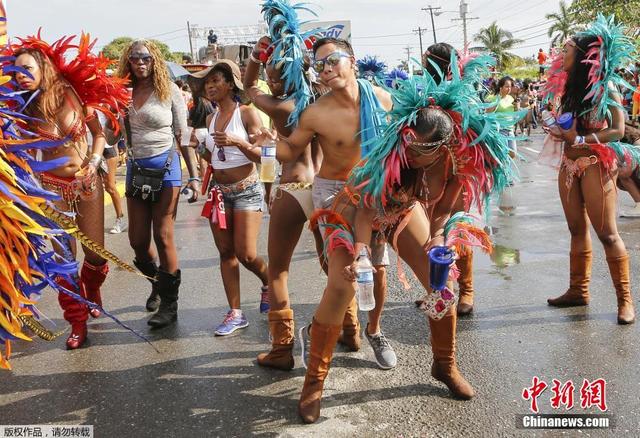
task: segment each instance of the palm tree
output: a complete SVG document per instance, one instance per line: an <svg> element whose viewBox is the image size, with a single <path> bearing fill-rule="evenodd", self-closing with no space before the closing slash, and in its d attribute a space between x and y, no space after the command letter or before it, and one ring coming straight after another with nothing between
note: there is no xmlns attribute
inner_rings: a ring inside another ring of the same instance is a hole
<svg viewBox="0 0 640 438"><path fill-rule="evenodd" d="M560 10L558 13L546 14L545 17L548 20L554 20L554 22L548 30L548 36L553 38L551 44L553 46L560 44L570 37L576 30L575 20L567 5L564 0L560 0L559 4Z"/></svg>
<svg viewBox="0 0 640 438"><path fill-rule="evenodd" d="M522 42L522 40L514 38L512 33L499 27L495 20L492 24L485 28L481 28L479 32L475 35L474 39L483 45L480 47L475 47L470 50L480 50L487 51L493 54L496 58L498 68L502 67L505 61L508 59L516 56L508 51L512 49L518 44Z"/></svg>

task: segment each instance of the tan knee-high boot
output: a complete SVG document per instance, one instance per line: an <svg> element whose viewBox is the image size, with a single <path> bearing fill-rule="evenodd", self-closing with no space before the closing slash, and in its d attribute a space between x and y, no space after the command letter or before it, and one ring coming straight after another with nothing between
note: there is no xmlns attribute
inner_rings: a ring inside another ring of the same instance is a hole
<svg viewBox="0 0 640 438"><path fill-rule="evenodd" d="M589 304L589 284L591 273L592 251L588 250L583 252L570 252L570 285L568 290L562 295L556 298L550 298L547 300L549 305L559 307L583 306Z"/></svg>
<svg viewBox="0 0 640 438"><path fill-rule="evenodd" d="M338 342L344 345L354 352L360 349L361 340L360 325L358 317L358 310L356 298L354 297L346 311L343 323L342 332L338 340Z"/></svg>
<svg viewBox="0 0 640 438"><path fill-rule="evenodd" d="M431 373L434 378L444 383L455 397L467 400L472 398L475 394L472 387L461 374L457 368L455 357L456 325L456 310L452 307L442 319L437 321L427 317L431 331L431 343L434 358Z"/></svg>
<svg viewBox="0 0 640 438"><path fill-rule="evenodd" d="M272 340L272 350L268 353L262 353L258 355L257 359L258 365L290 371L294 366L294 361L292 353L294 342L294 315L292 309L282 309L284 310L269 311L268 318Z"/></svg>
<svg viewBox="0 0 640 438"><path fill-rule="evenodd" d="M469 250L469 253L460 257L456 262L456 264L459 270L459 276L457 281L459 286L459 301L457 307L457 315L467 315L473 311L473 298L474 294L473 283L473 252Z"/></svg>
<svg viewBox="0 0 640 438"><path fill-rule="evenodd" d="M607 261L614 286L616 291L618 310L617 320L619 324L632 324L635 320L635 312L630 290L629 259L628 254L620 257L607 258Z"/></svg>
<svg viewBox="0 0 640 438"><path fill-rule="evenodd" d="M321 400L323 389L324 381L328 373L334 349L341 330L343 326L338 325L334 326L321 324L313 320L311 326L311 331L312 335L306 374L304 384L298 405L299 414L305 423L314 423L319 417Z"/></svg>

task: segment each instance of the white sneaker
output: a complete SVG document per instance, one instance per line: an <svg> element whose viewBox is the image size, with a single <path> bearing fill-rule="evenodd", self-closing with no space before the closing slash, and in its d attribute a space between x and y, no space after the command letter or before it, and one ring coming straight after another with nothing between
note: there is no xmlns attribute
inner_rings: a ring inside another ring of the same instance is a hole
<svg viewBox="0 0 640 438"><path fill-rule="evenodd" d="M126 230L127 228L127 223L124 217L119 217L121 218L117 218L113 227L110 231L111 234L118 234Z"/></svg>
<svg viewBox="0 0 640 438"><path fill-rule="evenodd" d="M634 207L633 208L621 211L620 216L621 217L640 217L640 203L636 203Z"/></svg>

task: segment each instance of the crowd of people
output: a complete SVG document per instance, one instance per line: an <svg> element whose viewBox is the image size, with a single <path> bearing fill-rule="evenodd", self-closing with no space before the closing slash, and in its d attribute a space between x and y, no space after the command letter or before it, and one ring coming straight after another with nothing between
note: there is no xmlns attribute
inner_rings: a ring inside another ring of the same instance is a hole
<svg viewBox="0 0 640 438"><path fill-rule="evenodd" d="M127 227L114 182L118 144L125 143L128 234L135 265L151 282L145 309L153 313L147 324L156 330L176 323L182 273L174 238L179 196L184 186L192 203L204 194L202 215L208 220L220 260L220 269L229 310L213 332L224 337L250 324L241 309L240 264L260 279L260 311L268 316L272 347L256 359L261 366L290 371L294 366L294 312L287 286L292 256L306 222L312 225L320 265L327 275L327 284L312 318L297 331L306 374L298 407L303 422L312 423L319 418L323 387L337 342L357 352L363 332L381 369L396 368L397 357L380 324L387 293L388 247L393 248L415 275L426 293L416 304L427 316L433 355L432 376L446 385L454 397L467 400L476 394L456 365L456 318L473 312L473 246L489 250L489 239L469 213L477 210L484 215L489 198L501 195L515 180L517 130L528 133L541 120L537 84L501 77L489 93L478 93L495 62L489 55L469 56L444 43L432 45L424 54L420 75L358 78L355 51L347 40L315 36L309 54L306 43L312 35L299 33L297 14L303 7L280 0L266 0L261 7L270 32L253 46L244 74L234 60L221 59L186 80L190 87L172 82L159 49L149 40L135 40L124 49L115 74L110 78L94 63L105 96L99 96L69 74L68 64L58 56L67 49L65 40L49 45L37 37L25 38L10 46L16 87L27 93L25 131L54 145L42 150L40 160L55 165L37 174L43 188L60 195L54 206L74 219L80 231L100 246L104 246L103 185L112 197L117 216L114 233ZM621 141L626 131L621 95L615 88L625 82L615 63L589 63L593 56L607 58L613 50L629 52L630 43L613 19L601 17L590 27L569 39L554 59L540 91L556 115L573 113L571 127L547 126L548 137L561 144L558 180L559 194L571 236L569 290L547 303L559 307L588 305L592 257L590 224L603 246L616 294L618 324L634 323L635 311L630 289L629 256L616 227L617 185L635 184L640 153ZM99 317L102 310L101 288L109 272L103 253L85 245L81 272L55 278L61 307L71 328L67 349L78 349L86 342L88 316ZM363 329L357 316L358 258L364 256L372 261L375 304ZM441 288L434 287L430 278L433 248L455 248L456 266ZM261 182L258 172L264 145L273 142L283 169L275 187ZM53 245L61 262L79 259L73 238L58 238ZM265 208L269 213L268 265L256 249ZM180 162L184 162L189 176L183 178ZM79 50L86 60L101 59ZM260 86L261 74L269 89ZM260 112L270 120L265 127Z"/></svg>

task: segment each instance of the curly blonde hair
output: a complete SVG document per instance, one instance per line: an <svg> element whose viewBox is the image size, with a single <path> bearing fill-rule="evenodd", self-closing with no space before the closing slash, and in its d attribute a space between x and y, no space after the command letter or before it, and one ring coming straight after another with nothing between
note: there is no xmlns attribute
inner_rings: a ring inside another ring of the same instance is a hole
<svg viewBox="0 0 640 438"><path fill-rule="evenodd" d="M134 47L141 45L147 48L153 59L153 67L151 73L153 77L154 90L159 100L164 101L171 99L171 93L170 89L171 81L169 75L167 66L160 51L152 41L144 40L139 40L133 41L122 54L119 60L119 64L117 76L122 78L129 77L135 87L136 79L131 69L129 58Z"/></svg>
<svg viewBox="0 0 640 438"><path fill-rule="evenodd" d="M41 81L39 86L40 94L35 102L35 108L29 107L24 111L30 115L37 115L48 121L53 121L57 119L57 114L64 102L65 94L65 90L69 85L53 64L50 59L39 50L31 48L21 48L12 55L16 58L23 54L27 54L33 57L41 70Z"/></svg>

